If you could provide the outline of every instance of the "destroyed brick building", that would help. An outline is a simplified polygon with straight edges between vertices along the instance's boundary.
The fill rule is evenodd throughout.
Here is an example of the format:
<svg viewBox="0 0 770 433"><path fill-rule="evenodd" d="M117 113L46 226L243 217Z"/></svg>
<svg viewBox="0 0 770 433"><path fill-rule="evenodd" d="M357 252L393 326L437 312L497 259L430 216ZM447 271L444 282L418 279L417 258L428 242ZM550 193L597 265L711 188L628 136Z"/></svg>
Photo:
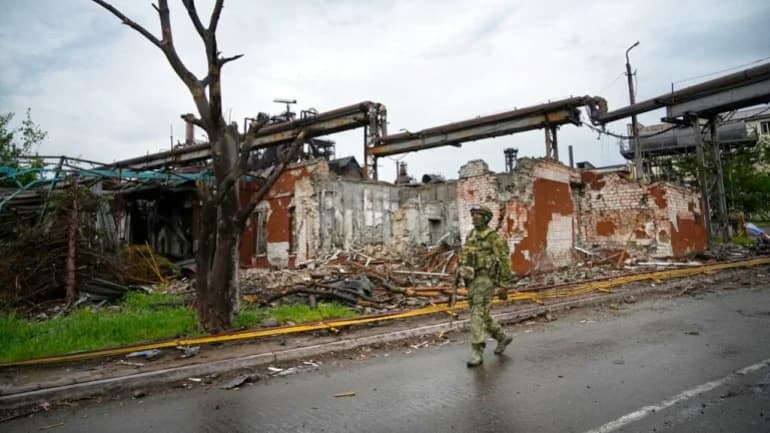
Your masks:
<svg viewBox="0 0 770 433"><path fill-rule="evenodd" d="M384 182L343 178L331 172L327 161L319 160L297 164L284 172L266 198L259 204L242 237L240 264L245 267L293 268L340 251L368 248L407 256L414 248L444 241L456 244L472 228L468 209L474 204L484 204L493 210L492 224L508 240L513 268L519 274L550 270L571 265L581 257L578 249L608 252L625 252L631 256L660 257L686 257L706 250L706 235L699 195L692 190L663 182L644 185L626 179L620 174L575 170L554 160L525 158L509 173L492 173L483 160L470 161L461 168L458 180L414 185L396 185Z"/></svg>
<svg viewBox="0 0 770 433"><path fill-rule="evenodd" d="M630 180L628 172L581 167L573 169L571 150L569 166L559 162L557 130L566 125L600 125L659 108L668 110L667 122L691 128L695 137L702 138L702 119L707 119L715 132L719 113L767 101L765 92L715 101L709 97L764 82L770 77L770 65L763 65L609 112L604 98L587 96L573 97L411 132L387 133L387 110L383 104L366 101L322 113L308 111L296 118L287 115L261 128L245 150L266 164L251 167L239 183L242 205L250 203L257 189L253 172L271 171L269 153L277 154L302 133L308 147L302 159L287 167L251 215L241 237L239 262L242 267L265 268L294 268L313 264L339 251L355 250L408 257L414 249L443 242L457 247L471 227L468 210L472 204L484 204L494 211L493 225L508 241L513 269L520 275L570 266L593 254L605 257L684 257L704 252L710 245L710 222L715 214L720 227L726 227L724 194L709 185L722 185L719 161L698 161L702 186L697 190L664 182L647 183L644 179ZM112 197L111 205L117 225L117 238L126 243L148 244L157 252L178 260L194 256L200 209L196 182L205 182L212 151L209 145L189 140L189 144L172 150L72 171L79 176L114 177L115 186L105 181L102 193ZM378 158L513 134L533 130L546 130L546 158L513 160L516 153L506 151L506 173L493 173L484 161L466 161L454 181L427 174L420 182L400 171L398 183L377 181ZM319 138L357 128L364 128L364 158L360 164L352 157L334 159L333 142ZM45 194L25 187L4 196L2 203L9 210L31 195L39 201ZM699 140L702 155L720 155L719 136L714 132L711 140ZM581 121L581 109L586 111L591 124ZM52 188L65 179L49 178ZM710 175L716 175L716 182L705 182Z"/></svg>

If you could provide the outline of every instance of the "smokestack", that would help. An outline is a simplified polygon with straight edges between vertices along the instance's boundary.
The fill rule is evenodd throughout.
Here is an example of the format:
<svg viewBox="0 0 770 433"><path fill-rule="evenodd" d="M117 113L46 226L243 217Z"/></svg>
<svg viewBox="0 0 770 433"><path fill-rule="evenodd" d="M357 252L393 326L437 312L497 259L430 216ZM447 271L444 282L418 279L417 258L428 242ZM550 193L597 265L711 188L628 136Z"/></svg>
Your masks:
<svg viewBox="0 0 770 433"><path fill-rule="evenodd" d="M185 146L192 146L194 143L194 126L192 122L188 121L186 121L185 140Z"/></svg>
<svg viewBox="0 0 770 433"><path fill-rule="evenodd" d="M398 168L398 172L395 184L406 184L410 183L410 179L407 170L407 164L404 162L397 162Z"/></svg>

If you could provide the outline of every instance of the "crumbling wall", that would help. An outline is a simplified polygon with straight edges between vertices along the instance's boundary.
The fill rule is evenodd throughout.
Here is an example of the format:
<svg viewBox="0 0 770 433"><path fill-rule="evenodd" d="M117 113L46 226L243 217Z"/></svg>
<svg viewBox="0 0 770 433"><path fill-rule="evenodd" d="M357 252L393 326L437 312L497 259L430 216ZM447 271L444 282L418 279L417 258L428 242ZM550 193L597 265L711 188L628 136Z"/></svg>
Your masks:
<svg viewBox="0 0 770 433"><path fill-rule="evenodd" d="M380 182L345 179L330 175L325 160L287 168L256 210L266 214L267 246L265 255L256 254L256 219L251 219L246 226L241 244L241 264L245 266L272 267L291 267L342 250L360 248L385 254L408 254L414 246L435 244L440 240L464 239L473 226L469 211L472 205L487 205L493 212L492 226L508 241L512 268L519 275L573 265L575 242L587 248L614 251L626 251L635 256L681 256L705 250L706 240L698 195L687 189L663 183L644 186L628 181L619 174L599 174L587 171L580 174L554 160L522 158L511 173L493 174L483 160L470 161L462 167L459 181L434 184L401 186ZM245 187L244 206L250 196L249 187Z"/></svg>
<svg viewBox="0 0 770 433"><path fill-rule="evenodd" d="M454 182L417 186L397 186L389 183L346 179L332 176L316 175L295 184L295 200L299 246L297 253L298 263L351 248L363 248L383 254L407 254L415 245L432 244L443 238L457 238L457 210L455 204L456 191Z"/></svg>
<svg viewBox="0 0 770 433"><path fill-rule="evenodd" d="M585 171L580 174L583 182L582 196L578 197L580 208L580 240L586 247L599 250L625 252L630 256L677 257L704 251L706 246L705 226L700 215L700 197L691 190L666 183L643 185L627 179L620 173L599 173Z"/></svg>
<svg viewBox="0 0 770 433"><path fill-rule="evenodd" d="M495 174L489 171L485 161L472 161L461 168L458 186L458 203L460 227L463 240L472 227L469 209L475 204L488 206L494 212L490 226L497 229L509 243L512 269L518 274L547 270L572 264L575 218L571 189L572 173L569 168L551 160L523 158L519 160L516 167L511 173Z"/></svg>
<svg viewBox="0 0 770 433"><path fill-rule="evenodd" d="M665 220L667 224L663 224L657 234L658 249L657 256L666 256L681 257L704 252L708 246L707 233L701 206L701 196L687 188L665 183L652 185L650 192L662 216L661 220Z"/></svg>
<svg viewBox="0 0 770 433"><path fill-rule="evenodd" d="M330 175L326 160L288 168L281 176L262 202L258 203L255 213L264 212L267 216L267 252L261 255L256 253L257 218L251 218L244 229L241 245L241 264L245 266L266 267L293 267L335 252L352 248L364 248L369 251L398 254L408 253L413 245L432 244L442 239L457 238L457 209L455 205L455 182L417 186L398 186L382 182L354 180ZM254 186L245 189L242 199L244 206Z"/></svg>
<svg viewBox="0 0 770 433"><path fill-rule="evenodd" d="M443 240L451 245L459 243L458 213L456 204L457 192L457 181L443 183L427 184L416 186L402 186L399 190L399 207L394 214L394 246L396 250L402 253L417 245L434 245Z"/></svg>
<svg viewBox="0 0 770 433"><path fill-rule="evenodd" d="M297 180L295 184L293 206L294 204L296 222L294 230L297 241L296 252L296 259L295 266L307 261L315 257L320 247L319 243L320 217L321 207L320 196L315 192L313 176L308 176Z"/></svg>
<svg viewBox="0 0 770 433"><path fill-rule="evenodd" d="M337 249L346 249L364 245L374 245L393 246L393 213L398 207L398 187L390 184L370 181L357 181L325 176L313 178L313 189L318 198L319 208L316 222L305 222L318 227L314 251L316 255L321 252L332 252Z"/></svg>
<svg viewBox="0 0 770 433"><path fill-rule="evenodd" d="M316 161L287 167L278 178L273 186L256 208L254 213L265 212L266 216L266 238L267 246L265 254L258 254L256 249L257 233L258 229L256 217L249 218L242 233L240 248L240 265L248 267L274 267L279 268L294 267L298 253L301 249L307 250L307 238L298 238L298 234L305 234L305 227L296 229L301 226L295 201L295 188L297 184L305 185L306 180L312 176L328 174L328 164L324 161ZM242 207L248 205L253 194L257 189L259 185L243 182L241 188L240 198ZM290 251L293 242L295 251ZM301 212L306 212L306 208L302 208ZM294 221L292 225L292 214Z"/></svg>

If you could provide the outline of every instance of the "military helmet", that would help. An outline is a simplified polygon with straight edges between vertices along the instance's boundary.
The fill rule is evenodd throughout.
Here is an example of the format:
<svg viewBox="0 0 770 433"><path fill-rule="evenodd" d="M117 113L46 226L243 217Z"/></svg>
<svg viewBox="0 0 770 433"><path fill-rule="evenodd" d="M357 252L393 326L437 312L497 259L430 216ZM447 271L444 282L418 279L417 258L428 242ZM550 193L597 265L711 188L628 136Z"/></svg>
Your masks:
<svg viewBox="0 0 770 433"><path fill-rule="evenodd" d="M480 213L484 218L487 222L491 220L492 216L493 215L491 210L487 207L485 206L475 205L471 207L470 212L472 214L476 213Z"/></svg>

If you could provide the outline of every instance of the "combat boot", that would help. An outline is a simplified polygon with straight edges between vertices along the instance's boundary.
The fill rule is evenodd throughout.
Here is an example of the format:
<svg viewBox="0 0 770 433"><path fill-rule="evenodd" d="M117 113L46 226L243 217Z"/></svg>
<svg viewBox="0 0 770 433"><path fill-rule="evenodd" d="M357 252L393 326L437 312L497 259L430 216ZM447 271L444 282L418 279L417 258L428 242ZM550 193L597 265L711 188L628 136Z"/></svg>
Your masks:
<svg viewBox="0 0 770 433"><path fill-rule="evenodd" d="M471 344L471 353L470 357L467 362L467 366L472 368L477 366L483 363L483 357L484 344Z"/></svg>
<svg viewBox="0 0 770 433"><path fill-rule="evenodd" d="M507 346L511 343L513 339L512 336L508 336L504 334L502 334L501 338L497 340L497 345L494 351L495 356L496 355L501 355L505 350Z"/></svg>

